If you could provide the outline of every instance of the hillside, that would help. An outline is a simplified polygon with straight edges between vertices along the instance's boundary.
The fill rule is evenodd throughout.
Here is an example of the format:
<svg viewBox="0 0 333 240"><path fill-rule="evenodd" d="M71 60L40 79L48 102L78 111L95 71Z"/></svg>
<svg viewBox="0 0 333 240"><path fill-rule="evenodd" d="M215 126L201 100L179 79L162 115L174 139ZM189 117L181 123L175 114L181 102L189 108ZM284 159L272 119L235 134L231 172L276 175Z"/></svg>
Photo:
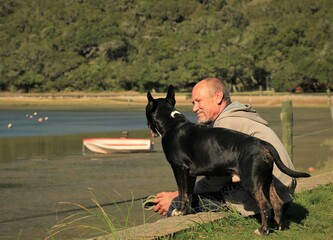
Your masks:
<svg viewBox="0 0 333 240"><path fill-rule="evenodd" d="M333 2L329 0L281 0L277 1L269 0L137 0L56 0L0 0L0 90L14 92L100 91L134 90L139 91L151 90L162 91L171 83L180 91L189 91L193 84L203 78L210 76L226 79L233 91L268 89L279 91L290 91L299 84L312 91L322 91L331 86L330 77L333 72Z"/></svg>

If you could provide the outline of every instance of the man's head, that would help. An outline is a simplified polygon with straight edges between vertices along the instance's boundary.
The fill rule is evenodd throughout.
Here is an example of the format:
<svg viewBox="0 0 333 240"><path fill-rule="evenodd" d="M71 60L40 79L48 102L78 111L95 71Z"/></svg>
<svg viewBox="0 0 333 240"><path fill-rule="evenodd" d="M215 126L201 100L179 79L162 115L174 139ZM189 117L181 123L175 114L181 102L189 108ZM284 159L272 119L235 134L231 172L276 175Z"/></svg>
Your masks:
<svg viewBox="0 0 333 240"><path fill-rule="evenodd" d="M198 123L209 124L216 120L216 119L226 106L231 102L228 88L226 86L222 80L215 78L208 78L202 80L195 85L192 91L192 96L193 112L197 113Z"/></svg>

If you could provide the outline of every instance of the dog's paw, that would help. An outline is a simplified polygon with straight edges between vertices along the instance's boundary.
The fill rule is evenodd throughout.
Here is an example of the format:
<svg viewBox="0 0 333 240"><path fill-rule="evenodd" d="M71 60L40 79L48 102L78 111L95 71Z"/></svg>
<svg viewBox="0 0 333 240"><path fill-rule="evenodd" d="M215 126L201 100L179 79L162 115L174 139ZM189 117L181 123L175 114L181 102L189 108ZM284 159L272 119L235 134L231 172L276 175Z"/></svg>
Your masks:
<svg viewBox="0 0 333 240"><path fill-rule="evenodd" d="M185 214L183 212L176 209L174 209L171 214L172 217L176 216L180 216Z"/></svg>
<svg viewBox="0 0 333 240"><path fill-rule="evenodd" d="M273 229L277 230L282 231L286 229L281 225L277 226Z"/></svg>
<svg viewBox="0 0 333 240"><path fill-rule="evenodd" d="M267 236L269 233L269 229L264 230L261 228L257 229L253 232L257 235L260 236Z"/></svg>

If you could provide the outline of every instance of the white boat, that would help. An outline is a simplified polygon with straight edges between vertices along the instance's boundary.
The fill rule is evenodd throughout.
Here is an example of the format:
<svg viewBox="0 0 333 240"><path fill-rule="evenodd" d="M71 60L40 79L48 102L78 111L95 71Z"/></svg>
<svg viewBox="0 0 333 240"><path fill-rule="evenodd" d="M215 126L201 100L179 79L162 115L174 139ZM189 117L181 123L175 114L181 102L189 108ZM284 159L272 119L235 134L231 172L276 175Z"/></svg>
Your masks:
<svg viewBox="0 0 333 240"><path fill-rule="evenodd" d="M154 142L150 141L152 140L148 138L126 138L122 137L124 138L89 138L83 139L83 155L85 152L85 148L89 149L91 151L96 153L107 154L118 152L131 152L148 151L152 151L154 146Z"/></svg>

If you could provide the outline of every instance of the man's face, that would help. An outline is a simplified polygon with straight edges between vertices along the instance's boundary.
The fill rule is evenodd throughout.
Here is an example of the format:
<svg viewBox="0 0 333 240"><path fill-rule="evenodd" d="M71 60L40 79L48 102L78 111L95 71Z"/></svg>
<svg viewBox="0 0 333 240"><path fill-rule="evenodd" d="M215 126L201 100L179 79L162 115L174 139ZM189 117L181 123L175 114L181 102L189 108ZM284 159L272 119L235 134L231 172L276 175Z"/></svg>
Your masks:
<svg viewBox="0 0 333 240"><path fill-rule="evenodd" d="M199 83L193 88L192 95L193 112L197 113L198 122L204 124L209 124L215 120L215 117L216 105L214 96L210 95L207 87Z"/></svg>

